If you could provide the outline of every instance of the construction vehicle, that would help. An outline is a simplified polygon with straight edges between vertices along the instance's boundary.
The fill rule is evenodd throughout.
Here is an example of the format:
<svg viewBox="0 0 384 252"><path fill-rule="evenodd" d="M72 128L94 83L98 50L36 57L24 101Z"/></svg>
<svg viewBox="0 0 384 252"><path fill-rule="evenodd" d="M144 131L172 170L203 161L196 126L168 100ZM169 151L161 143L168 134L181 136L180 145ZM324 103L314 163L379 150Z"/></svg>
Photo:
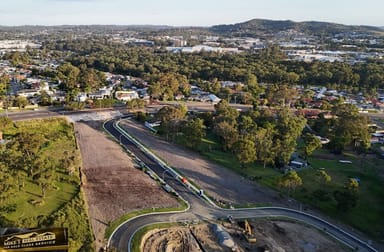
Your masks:
<svg viewBox="0 0 384 252"><path fill-rule="evenodd" d="M248 242L253 243L257 242L256 241L256 238L254 234L252 233L252 229L248 221L246 220L244 220L244 226L245 232L244 230L244 235Z"/></svg>

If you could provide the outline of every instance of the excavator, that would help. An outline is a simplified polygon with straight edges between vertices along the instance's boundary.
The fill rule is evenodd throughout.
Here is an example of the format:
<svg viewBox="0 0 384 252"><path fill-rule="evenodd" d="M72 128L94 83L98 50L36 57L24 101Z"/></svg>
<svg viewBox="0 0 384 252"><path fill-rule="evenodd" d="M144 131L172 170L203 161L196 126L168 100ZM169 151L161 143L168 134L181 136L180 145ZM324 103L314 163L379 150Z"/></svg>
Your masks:
<svg viewBox="0 0 384 252"><path fill-rule="evenodd" d="M248 242L253 243L257 242L256 241L256 238L254 234L252 233L252 229L248 221L246 220L244 220L244 229L245 227L244 235Z"/></svg>

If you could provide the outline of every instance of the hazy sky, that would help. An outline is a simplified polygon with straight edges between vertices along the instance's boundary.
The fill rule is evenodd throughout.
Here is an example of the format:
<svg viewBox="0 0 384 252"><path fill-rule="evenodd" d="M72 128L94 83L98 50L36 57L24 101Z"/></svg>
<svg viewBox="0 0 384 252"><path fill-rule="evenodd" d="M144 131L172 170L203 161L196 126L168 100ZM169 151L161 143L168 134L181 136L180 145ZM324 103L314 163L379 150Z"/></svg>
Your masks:
<svg viewBox="0 0 384 252"><path fill-rule="evenodd" d="M147 24L187 26L208 26L218 24L228 24L241 22L256 18L262 18L278 20L309 21L326 21L347 24L373 25L384 26L384 0L378 0L245 0L192 0L186 1L178 0L47 0L0 0L0 25L51 25L74 24Z"/></svg>

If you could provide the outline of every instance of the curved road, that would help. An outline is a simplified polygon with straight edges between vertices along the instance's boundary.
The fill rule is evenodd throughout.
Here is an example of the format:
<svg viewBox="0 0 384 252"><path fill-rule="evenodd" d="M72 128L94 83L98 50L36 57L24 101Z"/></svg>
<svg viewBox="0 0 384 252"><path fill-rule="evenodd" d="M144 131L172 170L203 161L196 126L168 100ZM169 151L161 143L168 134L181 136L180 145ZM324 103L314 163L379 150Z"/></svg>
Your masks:
<svg viewBox="0 0 384 252"><path fill-rule="evenodd" d="M178 177L171 176L173 172L168 172L167 168L162 165L144 148L135 144L129 139L130 135L117 126L115 119L105 123L104 128L127 149L133 153L160 177L164 177L164 180L184 199L190 204L190 208L184 212L174 213L156 213L143 216L139 216L124 223L117 228L110 238L108 245L115 248L119 251L130 251L129 244L135 232L142 227L153 223L166 222L177 222L201 220L216 220L219 218L227 218L230 214L234 219L249 218L272 217L288 217L311 225L324 231L348 246L359 251L378 251L355 236L346 232L338 227L315 216L302 212L286 208L272 207L253 208L229 210L219 208L210 204L196 193L191 191L182 183Z"/></svg>
<svg viewBox="0 0 384 252"><path fill-rule="evenodd" d="M378 251L368 244L355 236L342 230L336 226L321 219L303 212L290 209L274 207L228 210L219 208L210 204L196 193L192 191L180 182L180 177L175 176L172 172L168 172L168 168L163 165L159 164L159 160L155 158L146 150L139 147L129 140L130 135L115 126L115 121L112 120L105 123L105 129L126 148L132 152L159 176L164 178L167 183L185 200L190 203L190 207L187 211L180 213L159 213L136 217L119 226L111 236L108 245L115 248L119 251L129 251L128 244L134 233L142 227L152 223L161 222L173 222L201 220L214 220L218 218L225 218L230 214L234 219L239 218L280 217L285 217L292 218L319 228L350 247L359 251ZM13 113L8 114L14 120L23 120L31 118L38 118L65 115L60 109L52 111L48 110ZM83 113L86 111L79 111L77 112L65 112L66 114ZM89 113L95 112L93 111L87 111Z"/></svg>

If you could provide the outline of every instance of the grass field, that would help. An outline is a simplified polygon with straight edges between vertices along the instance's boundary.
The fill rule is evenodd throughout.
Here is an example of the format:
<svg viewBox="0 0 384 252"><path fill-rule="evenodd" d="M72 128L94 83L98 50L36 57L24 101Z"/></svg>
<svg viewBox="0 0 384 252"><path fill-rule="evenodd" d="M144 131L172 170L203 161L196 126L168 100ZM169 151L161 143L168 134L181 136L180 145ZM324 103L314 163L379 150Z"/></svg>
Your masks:
<svg viewBox="0 0 384 252"><path fill-rule="evenodd" d="M4 130L4 135L10 142L18 132L25 131L42 136L46 140L42 149L39 155L50 157L52 161L55 176L43 198L41 188L38 183L23 170L19 172L23 186L20 188L16 185L12 190L12 194L1 204L7 208L0 213L9 225L26 228L55 227L68 227L70 235L69 238L69 251L93 251L93 240L86 209L82 194L80 188L80 181L78 172L78 168L81 164L80 153L77 148L72 125L63 119L57 118L43 120L35 120L16 122L11 126ZM63 163L69 160L68 167L64 168Z"/></svg>
<svg viewBox="0 0 384 252"><path fill-rule="evenodd" d="M360 156L352 154L348 154L338 156L332 155L326 150L319 150L314 157L309 159L310 164L310 168L298 170L298 174L302 179L303 185L297 189L292 196L307 205L317 208L327 215L339 220L358 229L378 241L384 240L384 207L384 192L383 188L384 182L384 161L373 156L369 157ZM208 135L199 148L201 154L206 158L237 172L243 176L254 180L261 184L279 191L280 189L277 182L282 173L278 170L273 168L263 168L262 164L256 162L247 165L243 168L234 156L222 151L216 140L213 136ZM342 189L349 178L359 178L360 180L358 196L359 194L359 199L356 207L345 213L339 211L336 206L336 201L332 198L333 191ZM324 168L327 173L331 176L332 180L330 183L324 184L317 175L319 168ZM313 194L317 190L322 190L329 196L327 200L321 200ZM353 162L351 164L339 163L339 159L347 159ZM281 192L285 195L285 191Z"/></svg>
<svg viewBox="0 0 384 252"><path fill-rule="evenodd" d="M27 181L22 191L15 193L15 197L13 197L6 201L5 204L16 204L16 211L7 215L8 219L16 223L28 218L34 218L39 215L48 216L52 214L59 208L65 204L73 198L77 193L78 188L75 185L67 183L56 183L56 189L48 191L44 199L41 198L40 187L31 181Z"/></svg>
<svg viewBox="0 0 384 252"><path fill-rule="evenodd" d="M382 217L384 213L382 206L384 205L384 193L383 189L384 179L384 164L383 160L371 157L371 158L350 155L347 159L352 161L352 164L344 164L334 160L310 159L312 169L308 169L298 172L303 180L303 184L302 188L298 190L296 197L303 202L308 203L320 209L325 213L342 221L360 230L378 240L384 239L384 221ZM334 201L332 200L321 201L312 196L313 191L321 189L330 194L335 190L342 188L349 178L360 178L359 189L359 199L356 207L345 213L338 210ZM316 175L316 170L323 167L332 178L332 182L328 184L321 183Z"/></svg>

